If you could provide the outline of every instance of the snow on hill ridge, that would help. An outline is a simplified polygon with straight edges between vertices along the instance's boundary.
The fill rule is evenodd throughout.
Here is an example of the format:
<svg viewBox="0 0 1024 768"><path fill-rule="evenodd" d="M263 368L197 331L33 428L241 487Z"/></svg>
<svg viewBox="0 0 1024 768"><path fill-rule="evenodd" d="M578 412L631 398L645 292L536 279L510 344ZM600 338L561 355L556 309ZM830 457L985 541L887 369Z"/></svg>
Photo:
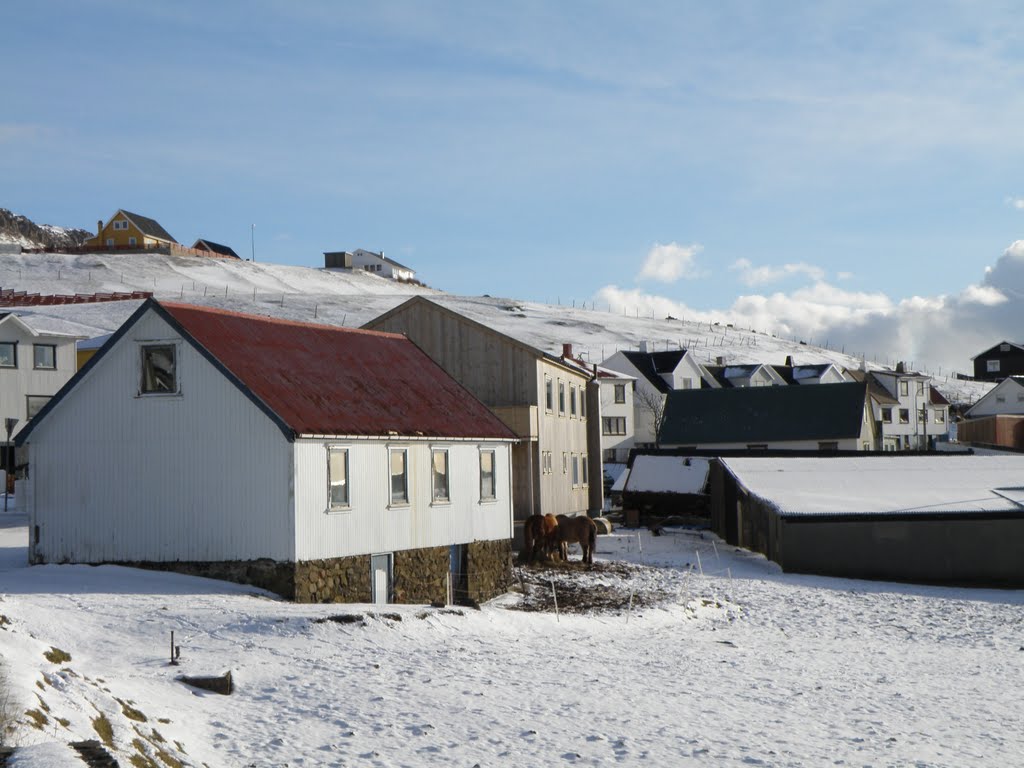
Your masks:
<svg viewBox="0 0 1024 768"><path fill-rule="evenodd" d="M0 255L0 287L36 293L68 294L141 290L152 291L158 299L180 301L238 311L356 328L415 295L423 295L475 320L550 353L560 355L563 343L571 343L575 354L596 364L620 349L636 349L643 340L656 350L688 348L703 362L735 364L763 362L781 364L791 355L799 365L832 362L848 369L862 365L861 352L826 349L752 330L669 318L627 316L592 307L569 307L503 298L458 296L365 273L255 262L150 254L40 254ZM137 301L17 308L41 329L96 336L113 331L139 306ZM992 385L958 380L947 373L931 372L940 390L953 402L968 403L978 400ZM868 368L884 367L868 355Z"/></svg>

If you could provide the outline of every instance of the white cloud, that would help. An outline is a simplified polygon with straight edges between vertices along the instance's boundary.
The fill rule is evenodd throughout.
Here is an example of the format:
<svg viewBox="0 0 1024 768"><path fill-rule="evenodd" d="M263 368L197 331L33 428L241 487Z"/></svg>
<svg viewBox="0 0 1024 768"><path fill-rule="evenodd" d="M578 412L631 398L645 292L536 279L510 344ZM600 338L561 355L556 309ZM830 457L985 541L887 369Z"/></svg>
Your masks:
<svg viewBox="0 0 1024 768"><path fill-rule="evenodd" d="M696 257L703 249L702 245L696 244L681 246L675 242L667 244L656 243L648 252L637 278L639 280L650 279L665 283L675 282L681 279L692 279L701 277L706 273L699 269L696 263Z"/></svg>
<svg viewBox="0 0 1024 768"><path fill-rule="evenodd" d="M851 279L854 277L854 273L847 271L841 271L836 274L837 279L843 281Z"/></svg>
<svg viewBox="0 0 1024 768"><path fill-rule="evenodd" d="M786 264L779 266L769 266L755 267L749 259L741 258L732 264L730 269L739 272L739 279L745 285L752 287L773 283L795 275L805 275L816 282L824 279L825 273L823 269L803 262Z"/></svg>
<svg viewBox="0 0 1024 768"><path fill-rule="evenodd" d="M671 298L610 285L601 289L596 298L616 312L708 322L732 323L814 343L829 341L831 348L843 348L848 353L886 364L903 359L931 372L972 371L971 356L1004 338L1021 339L1020 327L1024 326L1024 239L1010 244L978 284L967 285L957 294L933 296L912 296L896 299L879 292L848 291L822 280L796 290L739 296L728 308L699 311Z"/></svg>
<svg viewBox="0 0 1024 768"><path fill-rule="evenodd" d="M979 285L968 285L960 295L959 299L962 303L967 304L973 303L988 306L994 306L1008 301L1008 297L996 288L991 286Z"/></svg>
<svg viewBox="0 0 1024 768"><path fill-rule="evenodd" d="M1024 210L1024 198L1018 197L1007 197L1006 200L1007 205L1019 210Z"/></svg>

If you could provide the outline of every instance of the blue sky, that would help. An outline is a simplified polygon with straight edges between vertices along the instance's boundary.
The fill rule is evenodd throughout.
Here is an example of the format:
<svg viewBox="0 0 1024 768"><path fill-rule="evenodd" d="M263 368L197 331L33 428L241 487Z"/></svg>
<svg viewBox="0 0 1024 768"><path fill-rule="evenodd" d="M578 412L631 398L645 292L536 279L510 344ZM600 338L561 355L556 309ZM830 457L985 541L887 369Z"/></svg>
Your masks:
<svg viewBox="0 0 1024 768"><path fill-rule="evenodd" d="M319 266L323 250L371 248L411 265L428 284L457 293L597 303L744 321L809 335L859 328L918 306L967 302L1024 231L1024 17L1015 3L521 2L513 3L15 2L5 5L7 94L0 115L0 205L42 222L90 228L120 207L157 218L181 242L204 236L248 254L253 222L257 260ZM980 305L1000 303L990 291Z"/></svg>

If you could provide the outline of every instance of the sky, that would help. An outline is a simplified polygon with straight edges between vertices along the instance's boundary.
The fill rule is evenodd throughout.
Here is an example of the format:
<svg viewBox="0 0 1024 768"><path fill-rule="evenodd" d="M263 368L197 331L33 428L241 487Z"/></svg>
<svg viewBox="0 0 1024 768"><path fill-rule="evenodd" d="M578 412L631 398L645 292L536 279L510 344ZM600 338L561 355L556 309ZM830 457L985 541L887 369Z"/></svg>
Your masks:
<svg viewBox="0 0 1024 768"><path fill-rule="evenodd" d="M265 261L314 266L326 250L368 248L410 265L427 284L458 294L487 294L717 319L821 340L887 343L893 356L930 358L955 328L967 350L1018 336L1024 280L997 281L1024 275L1024 39L1024 17L1013 3L520 2L516 3L14 2L5 6L8 97L0 111L0 204L39 222L90 228L120 207L155 218L183 243L203 236Z"/></svg>

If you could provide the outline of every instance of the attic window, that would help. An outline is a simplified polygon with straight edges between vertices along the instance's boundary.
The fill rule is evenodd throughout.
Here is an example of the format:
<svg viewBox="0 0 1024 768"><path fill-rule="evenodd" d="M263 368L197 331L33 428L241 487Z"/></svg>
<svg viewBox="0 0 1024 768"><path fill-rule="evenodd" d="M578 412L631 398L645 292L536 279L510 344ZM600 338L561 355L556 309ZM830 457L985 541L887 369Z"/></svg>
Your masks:
<svg viewBox="0 0 1024 768"><path fill-rule="evenodd" d="M1009 352L1010 350L1010 346L1008 343L1004 343L1000 345L1000 352Z"/></svg>
<svg viewBox="0 0 1024 768"><path fill-rule="evenodd" d="M125 220L117 220L113 222L113 230L128 230L128 222Z"/></svg>
<svg viewBox="0 0 1024 768"><path fill-rule="evenodd" d="M176 374L176 347L172 344L162 344L160 345L145 345L141 347L142 367L141 386L140 390L141 394L173 394L178 392L178 384Z"/></svg>

